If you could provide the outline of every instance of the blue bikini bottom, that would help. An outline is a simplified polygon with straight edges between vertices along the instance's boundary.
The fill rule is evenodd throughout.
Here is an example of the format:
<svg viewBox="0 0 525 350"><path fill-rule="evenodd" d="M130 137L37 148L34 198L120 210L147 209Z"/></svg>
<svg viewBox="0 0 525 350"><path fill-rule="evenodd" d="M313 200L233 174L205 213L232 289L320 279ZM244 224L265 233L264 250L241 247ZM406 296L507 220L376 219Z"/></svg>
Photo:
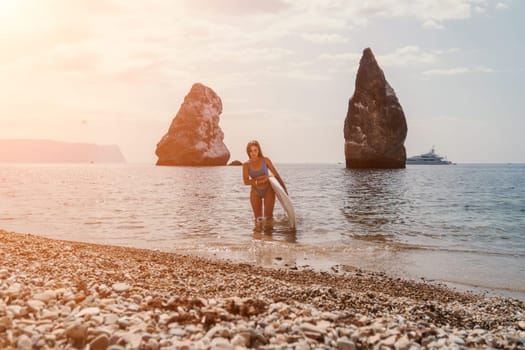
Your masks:
<svg viewBox="0 0 525 350"><path fill-rule="evenodd" d="M254 186L253 187L253 188L257 193L261 199L264 198L266 193L270 187L270 186L265 187L267 188L260 189Z"/></svg>

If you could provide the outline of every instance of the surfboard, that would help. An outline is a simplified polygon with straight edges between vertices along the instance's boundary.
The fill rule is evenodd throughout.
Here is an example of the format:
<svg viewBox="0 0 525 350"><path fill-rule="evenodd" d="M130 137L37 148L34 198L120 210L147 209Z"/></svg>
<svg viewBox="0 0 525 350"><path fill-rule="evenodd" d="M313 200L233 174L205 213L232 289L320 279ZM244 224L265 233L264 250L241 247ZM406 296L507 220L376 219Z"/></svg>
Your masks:
<svg viewBox="0 0 525 350"><path fill-rule="evenodd" d="M289 197L285 191L276 178L271 176L269 178L270 184L275 193L278 200L285 211L288 217L289 224L291 229L296 229L296 217L294 208L292 203Z"/></svg>

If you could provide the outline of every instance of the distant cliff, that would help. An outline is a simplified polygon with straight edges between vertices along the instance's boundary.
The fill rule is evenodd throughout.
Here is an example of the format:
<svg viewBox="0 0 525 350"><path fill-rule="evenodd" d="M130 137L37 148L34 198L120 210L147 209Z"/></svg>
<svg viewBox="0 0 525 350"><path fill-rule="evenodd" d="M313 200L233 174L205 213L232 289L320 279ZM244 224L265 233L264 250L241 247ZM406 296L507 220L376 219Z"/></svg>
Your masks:
<svg viewBox="0 0 525 350"><path fill-rule="evenodd" d="M0 140L0 162L27 163L125 163L126 161L117 145L100 145L85 143L73 143L45 140Z"/></svg>

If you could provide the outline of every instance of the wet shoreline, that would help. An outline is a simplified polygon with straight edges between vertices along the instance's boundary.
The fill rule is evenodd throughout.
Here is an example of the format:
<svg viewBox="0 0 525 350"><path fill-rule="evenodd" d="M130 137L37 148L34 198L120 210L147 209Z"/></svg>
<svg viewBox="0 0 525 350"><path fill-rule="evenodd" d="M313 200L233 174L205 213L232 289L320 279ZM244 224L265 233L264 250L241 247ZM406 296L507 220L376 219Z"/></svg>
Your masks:
<svg viewBox="0 0 525 350"><path fill-rule="evenodd" d="M281 236L277 241L271 235L255 233L252 241L246 244L222 244L216 241L164 250L175 252L187 252L201 257L225 260L237 263L251 263L261 267L274 268L311 268L317 271L328 272L351 266L374 272L383 273L393 277L417 281L422 280L433 283L446 285L453 289L482 295L503 296L525 301L525 289L522 281L509 278L505 275L505 271L494 271L482 266L483 260L476 266L467 266L471 254L477 257L476 252L448 251L422 248L389 242L382 244L362 242L358 245L348 245L342 248L326 246L314 247L285 240ZM508 259L512 257L491 254L488 258L497 258ZM446 265L453 261L455 265ZM495 266L505 266L500 263ZM458 261L453 259L463 259Z"/></svg>

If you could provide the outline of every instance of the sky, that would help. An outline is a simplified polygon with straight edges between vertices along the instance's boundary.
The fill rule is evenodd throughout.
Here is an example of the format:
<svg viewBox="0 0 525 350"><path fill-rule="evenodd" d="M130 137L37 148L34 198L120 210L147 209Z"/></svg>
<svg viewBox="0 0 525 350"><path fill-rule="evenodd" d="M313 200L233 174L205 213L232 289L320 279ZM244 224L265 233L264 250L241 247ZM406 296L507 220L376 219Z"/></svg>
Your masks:
<svg viewBox="0 0 525 350"><path fill-rule="evenodd" d="M363 49L370 47L404 110L408 127L405 144L408 156L425 153L434 145L438 153L457 163L490 163L525 162L525 121L522 104L525 99L525 45L521 33L525 33L525 0L363 0L359 1L341 0L296 1L286 0L149 0L0 0L0 139L43 139L118 145L128 162L155 163L155 146L165 133L193 83L200 82L213 89L222 99L223 107L220 122L232 160L246 160L245 147L248 140L259 139L264 153L275 163L344 163L343 126Z"/></svg>

